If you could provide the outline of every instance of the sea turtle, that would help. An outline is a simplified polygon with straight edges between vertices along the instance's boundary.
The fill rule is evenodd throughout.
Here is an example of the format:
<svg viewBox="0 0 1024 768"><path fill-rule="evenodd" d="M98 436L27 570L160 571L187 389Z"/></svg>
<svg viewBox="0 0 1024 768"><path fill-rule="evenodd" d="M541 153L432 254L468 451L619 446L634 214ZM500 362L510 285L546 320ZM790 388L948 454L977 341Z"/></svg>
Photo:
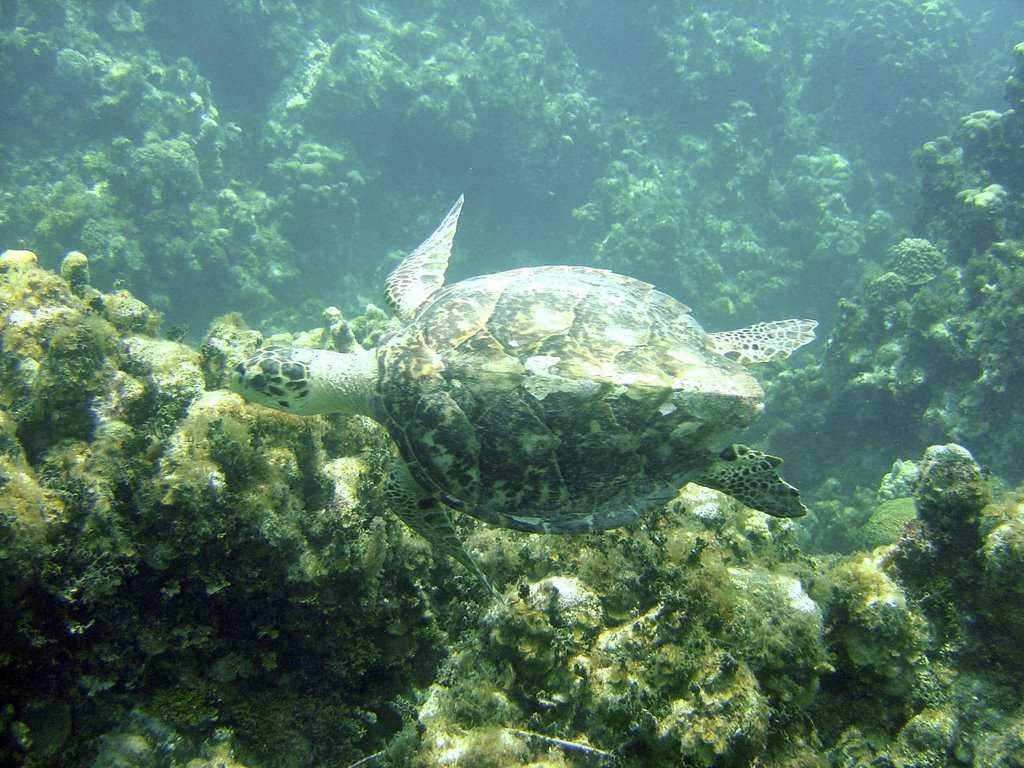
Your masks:
<svg viewBox="0 0 1024 768"><path fill-rule="evenodd" d="M460 543L448 512L453 507L497 526L542 533L594 531L623 526L673 497L688 480L722 491L746 505L777 517L797 517L807 513L796 489L776 475L779 458L730 442L762 409L763 390L742 364L780 360L813 339L814 320L784 320L721 333L706 333L681 303L644 282L602 269L577 266L529 267L471 278L444 288L443 282L463 201L461 196L436 230L386 278L386 299L404 325L378 348L348 352L268 346L235 368L230 387L252 401L295 414L335 412L365 414L386 427L401 453L384 482L390 505L407 524L491 586Z"/></svg>

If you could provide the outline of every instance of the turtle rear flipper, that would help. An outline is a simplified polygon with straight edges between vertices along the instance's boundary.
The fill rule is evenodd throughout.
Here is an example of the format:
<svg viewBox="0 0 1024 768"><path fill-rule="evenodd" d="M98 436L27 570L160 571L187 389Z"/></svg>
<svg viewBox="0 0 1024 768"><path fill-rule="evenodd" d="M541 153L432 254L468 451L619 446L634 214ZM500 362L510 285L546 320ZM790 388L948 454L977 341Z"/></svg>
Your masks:
<svg viewBox="0 0 1024 768"><path fill-rule="evenodd" d="M783 461L779 458L737 443L727 447L695 482L710 488L721 491L747 506L776 517L791 518L804 516L809 511L801 501L798 489L788 483L777 474L776 469Z"/></svg>
<svg viewBox="0 0 1024 768"><path fill-rule="evenodd" d="M726 358L745 365L786 359L796 350L815 339L814 329L817 325L817 321L804 319L789 319L778 321L762 322L748 327L729 331L709 333L708 336L715 351Z"/></svg>

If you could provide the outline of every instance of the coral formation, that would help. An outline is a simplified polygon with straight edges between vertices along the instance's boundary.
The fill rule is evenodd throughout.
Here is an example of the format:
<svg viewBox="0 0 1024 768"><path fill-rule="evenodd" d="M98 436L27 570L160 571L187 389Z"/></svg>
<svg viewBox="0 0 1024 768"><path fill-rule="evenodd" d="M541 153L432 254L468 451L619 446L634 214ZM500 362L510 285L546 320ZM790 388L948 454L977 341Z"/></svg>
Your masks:
<svg viewBox="0 0 1024 768"><path fill-rule="evenodd" d="M596 0L568 3L222 0L173 2L0 2L0 180L0 394L0 763L29 766L433 765L1014 766L1024 763L1024 687L1018 653L1024 638L1024 498L992 480L1020 481L1024 318L1024 43L1004 78L1020 8L992 2L973 19L948 0L788 3L653 4L644 11ZM687 487L666 509L628 529L572 538L531 536L460 522L474 555L506 596L495 606L388 514L378 483L394 449L380 429L364 419L298 419L252 408L221 388L231 367L265 338L238 315L267 328L266 338L345 349L391 332L385 313L365 306L398 256L387 252L429 228L428 213L464 189L479 208L456 269L479 273L521 264L583 262L645 278L696 307L715 330L794 311L835 325L819 359L765 375L772 411L764 426L798 486L819 496L809 523L766 521L706 489Z"/></svg>
<svg viewBox="0 0 1024 768"><path fill-rule="evenodd" d="M0 461L0 591L7 609L0 686L13 705L3 713L4 758L43 768L69 757L96 765L279 765L387 761L397 765L712 765L855 764L866 759L900 765L943 765L953 758L1000 766L1018 751L1019 673L1012 660L1024 636L1024 613L1006 604L1006 585L1022 583L1024 536L1019 495L995 500L984 473L964 447L931 446L920 462L899 461L880 487L871 554L811 557L798 551L798 522L765 518L708 489L688 485L664 511L628 529L569 538L471 526L468 544L506 595L482 611L474 583L437 560L388 515L378 484L393 451L384 432L367 419L299 418L250 405L220 387L226 370L260 339L234 315L216 321L200 351L154 336L156 315L138 301L145 323L121 322L135 298L92 288L86 256L70 255L60 277L39 268L33 253L10 251L0 256L0 299L5 316ZM344 326L363 338L381 327L379 311L349 322L333 310L313 337L330 343Z"/></svg>
<svg viewBox="0 0 1024 768"><path fill-rule="evenodd" d="M772 558L788 561L793 574L809 574L809 564L786 553L793 523L757 520L717 493L691 486L677 500L669 512L645 529L579 537L584 543L570 551L555 537L530 537L514 548L515 532L491 530L477 534L478 552L499 570L539 574L519 580L506 595L507 605L493 604L479 627L460 642L421 709L426 754L454 765L473 765L471 745L493 733L541 732L550 739L522 744L509 740L499 766L548 759L553 752L569 760L580 755L568 745L618 755L617 765L667 764L746 765L771 746L792 753L786 741L802 741L808 734L796 713L813 701L820 676L827 671L823 612L796 575L773 572L759 564ZM719 512L712 523L688 515L690 507L714 505Z"/></svg>
<svg viewBox="0 0 1024 768"><path fill-rule="evenodd" d="M9 251L0 256L0 308L3 314L3 447L0 468L4 489L0 527L5 615L1 685L8 702L3 728L13 740L3 754L36 765L85 760L90 741L99 744L98 764L150 764L159 750L188 756L218 729L239 732L233 747L261 765L301 748L339 762L358 754L354 744L392 716L389 694L432 670L440 635L415 585L425 577L425 561L412 556L393 520L362 514L382 504L372 480L390 456L387 440L366 421L311 425L280 414L254 411L233 394L207 388L206 377L217 374L194 349L152 336L154 313L127 293L103 294L87 285L88 263L77 253L64 265L75 286L38 267L33 253ZM210 338L245 337L229 322ZM311 742L302 748L294 736L299 727ZM384 569L397 556L404 566ZM373 679L373 691L355 695ZM346 738L324 741L327 732Z"/></svg>
<svg viewBox="0 0 1024 768"><path fill-rule="evenodd" d="M906 166L907 152L953 118L983 81L971 44L978 29L947 0L925 4L873 0L855 12L832 0L798 14L782 0L761 4L726 3L709 12L671 5L632 15L591 0L579 9L590 21L583 29L562 5L518 7L488 0L468 6L384 1L370 9L351 3L227 0L188 4L181 9L122 0L105 7L77 0L69 4L8 4L0 24L0 89L9 108L2 172L20 194L0 198L0 237L50 255L74 249L90 254L98 281L124 280L134 293L177 323L203 327L221 305L284 328L310 321L309 309L345 298L352 313L388 266L367 260L397 241L374 226L401 221L410 239L425 226L407 215L462 190L472 193L489 238L479 257L486 272L491 250L529 261L565 260L565 249L657 282L674 295L721 297L711 319L725 324L801 295L807 313L821 316L858 277L855 256L892 241L911 205L891 169ZM806 291L825 261L837 274L829 289ZM852 55L869 61L873 75L843 65ZM982 133L991 119L977 112L969 130ZM608 65L608 47L622 55Z"/></svg>
<svg viewBox="0 0 1024 768"><path fill-rule="evenodd" d="M893 272L899 276L908 286L915 286L924 284L935 278L945 266L945 261L942 255L931 242L922 238L904 238L891 249L891 259Z"/></svg>
<svg viewBox="0 0 1024 768"><path fill-rule="evenodd" d="M1022 415L1016 404L1023 376L1014 346L1024 331L1020 307L1024 302L1024 283L1020 276L1024 213L1019 200L1024 181L1017 148L1024 131L1024 110L1013 108L1004 112L973 113L949 136L926 143L916 155L924 180L916 237L903 239L890 248L885 273L867 276L859 292L839 302L839 318L820 362L786 372L790 401L773 399L775 406L797 414L775 448L800 466L811 459L790 436L798 434L816 434L814 445L804 444L815 456L823 449L843 456L842 480L850 487L865 484L877 475L877 456L893 457L916 453L924 445L954 439L977 447L992 470L1014 482L1020 479ZM1016 73L1008 82L1006 97L1011 107L1020 105L1020 95L1012 86L1024 76L1024 46L1016 46ZM862 452L848 447L852 433L869 449ZM818 402L817 408L799 410L797 402ZM794 480L801 488L812 486L795 473ZM990 188L995 185L1006 191L1005 199ZM842 546L831 540L824 547Z"/></svg>
<svg viewBox="0 0 1024 768"><path fill-rule="evenodd" d="M916 506L914 500L910 497L899 497L880 501L858 536L858 545L870 550L876 547L895 543L901 535L905 524L912 520L916 517Z"/></svg>

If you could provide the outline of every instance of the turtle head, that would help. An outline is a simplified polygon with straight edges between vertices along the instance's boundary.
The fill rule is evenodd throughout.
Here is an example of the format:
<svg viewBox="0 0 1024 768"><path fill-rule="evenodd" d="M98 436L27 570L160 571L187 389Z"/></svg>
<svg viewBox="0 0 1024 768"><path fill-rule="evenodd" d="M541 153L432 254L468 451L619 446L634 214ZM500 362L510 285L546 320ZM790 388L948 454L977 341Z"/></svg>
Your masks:
<svg viewBox="0 0 1024 768"><path fill-rule="evenodd" d="M745 505L775 517L794 518L806 515L809 509L801 502L799 491L779 476L775 470L782 464L781 458L738 444L733 444L726 447L696 481L700 484L723 492Z"/></svg>
<svg viewBox="0 0 1024 768"><path fill-rule="evenodd" d="M259 350L243 362L239 363L232 372L229 385L231 390L242 395L245 399L282 411L303 415L320 412L309 407L311 388L311 350L269 346Z"/></svg>
<svg viewBox="0 0 1024 768"><path fill-rule="evenodd" d="M376 358L372 351L360 350L350 353L267 345L234 368L229 381L229 388L250 401L278 410L300 415L336 412L375 415Z"/></svg>

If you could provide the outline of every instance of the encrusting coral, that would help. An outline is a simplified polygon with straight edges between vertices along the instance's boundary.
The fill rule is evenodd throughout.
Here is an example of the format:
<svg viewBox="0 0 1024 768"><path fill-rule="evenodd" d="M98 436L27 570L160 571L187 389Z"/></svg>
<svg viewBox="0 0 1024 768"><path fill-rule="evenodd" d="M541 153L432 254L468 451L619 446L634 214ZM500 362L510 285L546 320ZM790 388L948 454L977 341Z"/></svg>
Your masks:
<svg viewBox="0 0 1024 768"><path fill-rule="evenodd" d="M392 697L414 680L430 680L441 637L418 589L427 565L390 517L366 513L382 504L371 477L388 460L390 447L374 427L364 422L306 423L280 414L255 412L236 396L206 386L217 371L213 354L152 336L157 315L125 292L104 294L88 286L88 261L73 253L62 270L72 283L38 267L32 253L9 251L0 256L2 426L0 528L0 583L5 609L0 680L5 699L16 702L3 716L2 726L11 738L3 759L48 766L56 758L86 761L90 744L115 724L103 750L123 749L142 736L156 750L187 758L218 730L237 733L234 748L261 765L274 754L306 750L341 761L358 757L357 741L394 716ZM246 338L229 319L210 338ZM154 732L139 732L138 723L160 724ZM401 567L383 569L400 552Z"/></svg>
<svg viewBox="0 0 1024 768"><path fill-rule="evenodd" d="M891 542L897 523L887 524L874 552L816 558L799 553L800 523L765 518L710 490L688 485L666 509L630 528L578 536L540 536L471 525L467 544L506 596L484 608L476 584L437 559L388 514L378 484L393 451L385 433L366 419L300 418L252 406L220 387L225 372L260 339L234 315L217 321L199 350L152 335L157 316L128 294L103 294L88 283L88 258L72 253L59 276L38 268L33 254L8 251L0 257L0 309L4 314L0 427L0 589L7 613L0 684L11 705L0 722L9 738L3 757L43 768L70 754L96 765L151 764L160 754L197 765L232 760L252 766L328 760L347 765L364 756L398 765L722 765L856 764L860 754L902 765L939 765L951 755L976 755L980 765L1001 765L1020 747L1011 734L1022 703L1012 691L1014 652L1024 638L1024 616L1004 598L1024 570L1024 533L1019 496L995 500L975 459L959 445L932 446L920 462L898 462L880 489L881 508L896 503L904 520L909 491L916 511ZM379 310L349 322L332 310L315 336L330 343L382 329Z"/></svg>

